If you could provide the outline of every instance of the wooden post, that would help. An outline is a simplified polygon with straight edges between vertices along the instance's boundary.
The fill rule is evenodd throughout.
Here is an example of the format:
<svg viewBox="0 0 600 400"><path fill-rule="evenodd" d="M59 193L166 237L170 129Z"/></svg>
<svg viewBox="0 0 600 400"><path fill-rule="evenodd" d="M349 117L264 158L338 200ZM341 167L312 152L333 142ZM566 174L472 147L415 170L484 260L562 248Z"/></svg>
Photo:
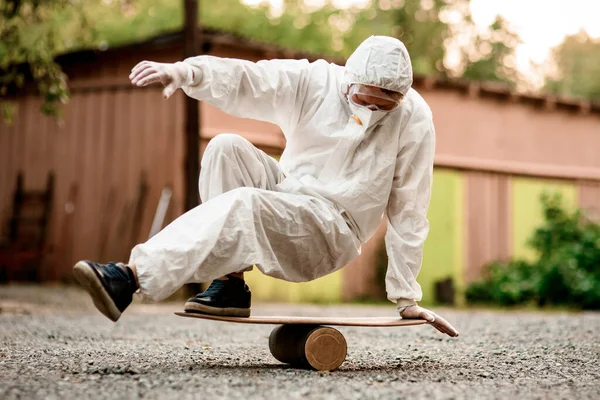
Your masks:
<svg viewBox="0 0 600 400"><path fill-rule="evenodd" d="M200 171L200 134L201 130L199 105L198 101L188 96L185 96L185 141L184 150L185 154L184 169L184 211L188 211L197 206L200 202L198 190L198 179ZM198 19L198 0L184 0L184 58L192 57L198 55L200 47L201 39L199 33L201 30ZM202 291L202 285L197 283L185 284L186 297Z"/></svg>
<svg viewBox="0 0 600 400"><path fill-rule="evenodd" d="M197 182L200 170L200 114L198 101L185 95L185 144L184 179L185 201L184 206L186 212L199 204L199 198ZM184 0L185 19L184 34L184 58L192 57L198 55L200 39L198 32L200 31L198 21L198 0Z"/></svg>

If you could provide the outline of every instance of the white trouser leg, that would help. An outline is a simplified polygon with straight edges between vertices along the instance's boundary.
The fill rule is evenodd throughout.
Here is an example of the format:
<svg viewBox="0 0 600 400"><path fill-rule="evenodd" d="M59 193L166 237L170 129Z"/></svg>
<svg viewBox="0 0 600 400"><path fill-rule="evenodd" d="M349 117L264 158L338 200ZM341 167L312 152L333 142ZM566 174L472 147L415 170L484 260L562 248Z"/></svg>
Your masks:
<svg viewBox="0 0 600 400"><path fill-rule="evenodd" d="M241 136L233 134L222 134L213 138L209 143L202 157L202 165L199 180L199 187L200 197L203 203L230 190L241 187L252 187L270 190L275 190L275 187L284 177L276 160L257 148L250 142Z"/></svg>
<svg viewBox="0 0 600 400"><path fill-rule="evenodd" d="M308 281L328 274L342 267L358 254L356 238L340 214L325 201L309 196L271 191L281 176L277 163L244 140L229 138L218 139L216 143L225 142L206 151L199 185L203 204L182 215L149 240L133 249L129 262L136 266L142 296L145 300L158 301L168 296L187 282L205 282L241 270L250 265L255 265L265 274L292 282ZM259 187L239 187L239 183L248 183Z"/></svg>
<svg viewBox="0 0 600 400"><path fill-rule="evenodd" d="M244 187L251 187L270 190L275 190L276 185L285 177L277 161L256 147L249 141L241 136L234 134L220 134L210 141L202 157L202 166L199 181L199 192L201 201L204 202L233 189ZM235 272L248 271L252 270L252 266L240 266L240 270Z"/></svg>

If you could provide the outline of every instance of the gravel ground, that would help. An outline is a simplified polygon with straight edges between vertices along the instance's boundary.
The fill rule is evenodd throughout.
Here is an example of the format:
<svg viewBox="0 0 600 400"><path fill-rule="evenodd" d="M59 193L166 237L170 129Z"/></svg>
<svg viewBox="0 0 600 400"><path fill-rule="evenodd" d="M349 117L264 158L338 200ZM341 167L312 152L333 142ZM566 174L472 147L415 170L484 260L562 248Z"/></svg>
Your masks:
<svg viewBox="0 0 600 400"><path fill-rule="evenodd" d="M394 328L339 328L348 340L348 358L339 370L328 373L295 369L279 363L270 355L267 342L272 325L245 325L179 318L172 313L181 309L182 302L151 305L134 304L117 323L112 323L93 309L90 300L76 287L0 286L0 399L140 398L172 398L317 399L514 398L600 399L600 313L532 312L508 312L477 310L436 310L453 322L462 335L456 340L443 336L429 326ZM394 315L394 306L307 306L254 304L253 314L364 316Z"/></svg>

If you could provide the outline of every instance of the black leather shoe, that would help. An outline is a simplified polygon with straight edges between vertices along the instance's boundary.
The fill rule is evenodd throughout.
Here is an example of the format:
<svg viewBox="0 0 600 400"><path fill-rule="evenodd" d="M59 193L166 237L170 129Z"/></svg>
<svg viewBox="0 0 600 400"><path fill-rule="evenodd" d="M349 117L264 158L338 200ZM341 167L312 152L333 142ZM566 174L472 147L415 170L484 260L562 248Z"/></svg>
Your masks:
<svg viewBox="0 0 600 400"><path fill-rule="evenodd" d="M184 308L186 312L192 312L223 316L246 317L250 317L251 293L243 279L237 278L231 275L227 275L227 280L214 280L206 291L197 295L186 302Z"/></svg>
<svg viewBox="0 0 600 400"><path fill-rule="evenodd" d="M133 294L138 289L133 271L127 265L120 263L116 263L100 264L89 261L79 261L74 267L73 272L75 277L78 282L90 295L97 309L113 321L117 321L120 317L122 313L132 301Z"/></svg>

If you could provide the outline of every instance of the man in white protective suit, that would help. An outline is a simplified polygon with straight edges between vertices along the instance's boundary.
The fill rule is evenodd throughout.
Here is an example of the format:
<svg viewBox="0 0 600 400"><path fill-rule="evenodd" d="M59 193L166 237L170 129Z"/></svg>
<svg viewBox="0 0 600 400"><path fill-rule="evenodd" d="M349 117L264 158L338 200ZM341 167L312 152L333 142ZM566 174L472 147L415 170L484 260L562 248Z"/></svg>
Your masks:
<svg viewBox="0 0 600 400"><path fill-rule="evenodd" d="M254 265L264 274L291 282L305 282L330 274L346 265L360 254L361 245L373 235L383 216L388 224L385 241L389 262L386 277L387 297L396 304L402 318L424 318L443 333L456 337L458 333L446 320L417 304L423 295L416 279L422 264L422 251L429 227L427 218L432 182L435 136L431 110L421 96L412 88L412 68L408 52L401 41L391 37L371 36L358 47L343 67L320 60L310 63L306 60L267 60L256 62L199 55L173 64L144 61L133 67L130 78L137 87L161 82L165 99L180 88L189 96L212 105L231 115L269 122L280 126L287 142L279 163L237 134L220 134L210 141L203 155L199 183L202 204L182 215L155 236L134 248L127 264L80 261L74 267L75 277L90 294L97 308L115 322L130 303L136 291L146 301L160 301L188 282L212 282L209 288L186 302L185 311L242 317L250 315L250 291L242 275Z"/></svg>

